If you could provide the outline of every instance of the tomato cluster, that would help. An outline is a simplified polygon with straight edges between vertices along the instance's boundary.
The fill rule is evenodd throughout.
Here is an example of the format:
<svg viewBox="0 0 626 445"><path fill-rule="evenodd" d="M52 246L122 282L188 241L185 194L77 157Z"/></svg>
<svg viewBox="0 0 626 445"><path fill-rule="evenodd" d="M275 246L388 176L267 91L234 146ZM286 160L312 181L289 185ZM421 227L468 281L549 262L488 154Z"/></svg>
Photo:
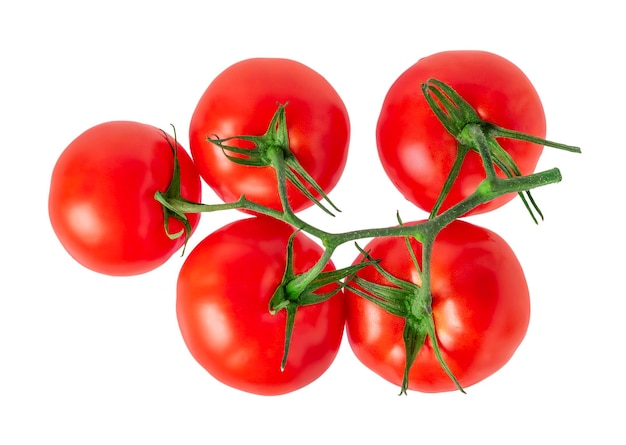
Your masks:
<svg viewBox="0 0 626 445"><path fill-rule="evenodd" d="M88 269L108 275L131 275L149 272L162 264L184 245L198 225L201 211L237 208L249 214L209 234L187 255L178 277L176 313L182 336L192 356L216 379L235 388L256 394L275 395L294 391L318 379L335 360L344 333L357 358L380 376L407 389L429 392L448 391L473 385L497 371L509 360L524 337L529 323L529 294L522 267L506 241L489 230L454 218L444 224L431 245L415 236L374 236L349 267L337 270L330 258L337 239L299 219L295 214L315 203L320 205L340 179L347 160L350 132L349 116L341 97L323 76L301 63L286 59L260 58L237 62L217 76L202 95L190 121L188 154L169 133L142 123L122 121L99 124L77 137L63 152L53 170L49 198L49 217L55 233L69 254ZM541 101L529 80L514 64L499 56L482 51L449 51L423 58L401 75L389 90L382 107L376 131L378 152L385 172L405 198L427 212L444 213L470 198L488 176L480 151L465 146L463 136L447 132L421 86L436 78L453 88L475 111L479 119L468 124L506 128L544 138L546 125ZM543 147L533 140L503 140L501 146L514 163L513 173L521 176L533 173ZM473 206L465 215L494 210L515 196L511 191ZM200 203L202 179L224 202L213 206ZM433 89L434 101L445 109L453 101L448 94ZM436 221L435 214L428 220L400 224L401 231ZM496 164L498 178L512 173ZM458 154L463 147L468 150L461 159ZM325 241L317 244L309 235Z"/></svg>

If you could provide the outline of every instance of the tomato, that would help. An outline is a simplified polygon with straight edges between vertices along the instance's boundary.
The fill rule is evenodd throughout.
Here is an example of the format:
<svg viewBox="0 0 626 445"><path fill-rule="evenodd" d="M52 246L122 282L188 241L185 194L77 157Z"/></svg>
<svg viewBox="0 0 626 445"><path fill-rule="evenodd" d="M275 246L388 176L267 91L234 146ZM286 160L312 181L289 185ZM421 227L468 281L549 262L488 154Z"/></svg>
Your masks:
<svg viewBox="0 0 626 445"><path fill-rule="evenodd" d="M283 209L278 196L276 175L273 167L253 167L238 165L227 159L222 150L207 140L207 136L223 138L244 135L264 135L279 104L287 104L285 109L289 140L289 147L300 163L327 195L334 188L343 172L347 158L350 130L348 114L342 99L325 78L310 68L293 60L274 58L255 58L241 61L227 68L213 80L201 97L191 118L189 133L191 152L201 176L224 202L236 201L242 195L255 202L278 210ZM289 202L294 211L299 211L313 205L311 201L289 182L288 189ZM237 141L231 144L244 148L251 148L250 142ZM307 187L319 200L320 194Z"/></svg>
<svg viewBox="0 0 626 445"><path fill-rule="evenodd" d="M528 327L530 312L529 291L523 271L513 251L501 237L489 230L457 219L444 228L435 239L431 260L431 287L433 316L437 338L444 361L462 386L466 388L488 377L507 363L524 338ZM400 385L403 379L405 360L403 337L404 318L389 313L350 290L345 289L347 309L347 339L357 358L366 366L390 382ZM409 374L408 389L426 392L439 392L455 390L456 386L440 365L433 351L432 338L427 338L417 355ZM419 277L403 238L399 237L380 237L372 240L364 249L375 259L380 259L382 268L400 279L419 284ZM390 282L371 266L359 271L357 275L369 281L389 286ZM411 245L421 266L421 244L413 239ZM362 261L360 257L354 263Z"/></svg>
<svg viewBox="0 0 626 445"><path fill-rule="evenodd" d="M495 54L481 51L449 51L435 54L421 59L402 74L391 86L384 100L377 124L376 135L379 156L385 171L393 183L406 199L426 211L431 211L438 197L457 154L457 142L445 129L430 108L419 86L430 78L435 78L451 86L477 111L480 118L504 128L529 134L541 138L545 138L546 124L543 106L535 89L525 74L511 62ZM440 210L445 210L470 195L485 177L484 167L477 152L469 151L457 179ZM533 143L508 139L500 139L501 146L512 156L523 176L534 172L543 147ZM515 193L509 193L479 206L467 214L483 213L500 207L515 197Z"/></svg>
<svg viewBox="0 0 626 445"><path fill-rule="evenodd" d="M342 339L345 321L345 308L341 291L322 303L298 307L286 368L280 371L284 349L286 322L285 309L270 315L268 304L285 271L287 244L295 229L280 221L262 215L233 222L210 234L191 251L182 267L178 278L176 307L178 322L184 341L195 360L220 382L243 391L264 395L278 395L294 391L311 383L324 373L334 360ZM300 231L295 237L293 247L294 273L302 273L310 269L322 255L321 247ZM337 288L336 283L321 287L320 292L327 292ZM325 270L334 270L333 264L329 263Z"/></svg>
<svg viewBox="0 0 626 445"><path fill-rule="evenodd" d="M63 246L74 259L91 270L108 275L133 275L147 272L161 265L183 245L185 236L172 240L165 233L162 206L153 198L156 191L166 191L172 178L174 163L174 138L149 125L128 121L113 121L94 126L77 137L62 153L53 169L49 194L49 215L53 230ZM201 180L188 153L179 144L176 149L181 173L181 196L198 203L201 198ZM173 233L183 230L183 225L178 221L171 219L169 230ZM200 214L189 214L188 218L193 231L199 222Z"/></svg>

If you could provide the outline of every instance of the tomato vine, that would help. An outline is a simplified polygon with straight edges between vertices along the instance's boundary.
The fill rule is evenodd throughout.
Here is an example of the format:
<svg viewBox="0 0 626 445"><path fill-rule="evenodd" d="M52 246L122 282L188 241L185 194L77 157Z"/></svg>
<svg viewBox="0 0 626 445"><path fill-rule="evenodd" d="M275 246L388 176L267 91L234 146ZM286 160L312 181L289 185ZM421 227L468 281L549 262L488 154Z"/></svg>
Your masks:
<svg viewBox="0 0 626 445"><path fill-rule="evenodd" d="M169 215L175 215L185 225L186 214L237 209L278 219L319 239L324 247L322 256L312 268L302 274L295 274L291 268L291 245L287 249L287 266L281 283L268 303L268 309L272 314L284 309L287 313L287 321L282 369L287 365L290 340L294 327L295 315L299 307L320 302L332 296L328 294L316 295L314 291L333 281L343 287L363 267L376 267L394 286L389 287L367 282L361 279L356 281L363 290L352 287L351 290L368 299L390 313L403 317L406 321L404 335L406 362L401 393L406 393L408 386L408 372L426 336L430 336L439 363L459 389L463 390L439 353L431 305L430 264L434 241L443 228L478 206L508 193L518 193L534 221L543 217L529 190L562 181L562 177L558 167L522 176L513 160L495 138L507 138L527 141L579 154L581 148L554 142L500 127L482 120L474 108L450 86L436 79L430 79L421 85L421 90L432 110L442 124L458 143L457 157L437 201L428 219L418 224L404 225L398 214L398 225L335 233L322 230L310 224L293 211L287 195L287 184L291 183L325 212L333 215L332 211L308 191L307 185L316 190L334 211L339 210L300 165L294 154L290 151L286 113L289 104L277 104L277 110L264 135L239 135L222 138L207 135L207 141L218 146L231 161L252 167L270 166L275 170L282 211L253 202L243 195L235 202L214 204L195 203L182 198L175 189L179 183L178 168L174 168L171 184L166 193L156 192L155 198ZM420 285L395 278L378 265L377 259L372 257L357 244L358 240L376 237L403 237L417 240L422 246ZM476 151L481 157L486 177L470 195L444 211L439 210L459 171L465 156L470 151ZM353 241L366 260L351 266L330 272L324 270L338 246ZM231 146L227 142L237 139L247 141L255 145L250 150ZM506 177L498 177L496 169L502 170Z"/></svg>

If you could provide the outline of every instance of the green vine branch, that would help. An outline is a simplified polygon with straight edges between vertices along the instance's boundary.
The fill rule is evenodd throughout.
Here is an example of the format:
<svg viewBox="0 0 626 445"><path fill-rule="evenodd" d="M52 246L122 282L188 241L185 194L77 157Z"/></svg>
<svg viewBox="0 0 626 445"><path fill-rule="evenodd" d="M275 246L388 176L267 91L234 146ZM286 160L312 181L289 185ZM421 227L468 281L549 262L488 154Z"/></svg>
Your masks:
<svg viewBox="0 0 626 445"><path fill-rule="evenodd" d="M498 127L481 119L473 108L449 86L435 79L430 79L422 85L421 89L433 112L458 143L457 157L428 219L418 224L404 225L398 216L399 225L335 233L319 229L299 217L291 208L287 194L287 183L291 183L325 212L334 216L331 210L339 211L309 174L304 171L289 148L285 106L279 104L265 134L258 136L241 135L224 138L207 138L208 142L220 147L231 161L254 168L268 166L276 169L277 185L283 210L279 211L253 202L242 196L236 202L215 204L193 203L180 196L180 174L174 147L175 165L170 185L165 192L155 192L155 198L163 207L166 231L171 238L185 236L185 245L190 231L186 214L237 209L278 219L320 240L324 248L323 254L314 266L304 273L296 274L292 268L292 239L286 248L287 265L282 280L268 303L268 309L272 314L284 309L287 313L284 352L281 369L287 365L290 342L294 331L295 316L299 307L322 302L330 298L351 280L357 285L349 289L389 312L405 319L404 339L406 359L401 395L407 393L409 371L421 346L429 338L441 366L459 389L463 390L443 359L439 350L432 310L432 298L430 286L430 266L433 244L438 233L450 223L480 205L508 193L518 193L535 222L543 216L529 190L562 181L561 172L556 168L522 176L514 161L495 139L508 138L527 141L577 153L581 148L557 143ZM375 237L405 237L408 249L420 274L421 285L400 280L382 269L377 261L357 246L365 258L362 263L329 272L324 270L338 247L346 243ZM469 150L479 153L482 160L486 176L471 195L441 213L441 206L457 176ZM375 267L390 282L389 287L367 282L357 275L363 267ZM409 241L413 238L422 244L421 271ZM169 217L177 219L185 226L183 231L171 234L168 228ZM237 140L253 142L254 148L240 148L228 143ZM319 293L320 289L330 283L336 283L335 292ZM318 193L328 204L329 209L309 191L309 187ZM496 167L505 173L505 178L496 175Z"/></svg>

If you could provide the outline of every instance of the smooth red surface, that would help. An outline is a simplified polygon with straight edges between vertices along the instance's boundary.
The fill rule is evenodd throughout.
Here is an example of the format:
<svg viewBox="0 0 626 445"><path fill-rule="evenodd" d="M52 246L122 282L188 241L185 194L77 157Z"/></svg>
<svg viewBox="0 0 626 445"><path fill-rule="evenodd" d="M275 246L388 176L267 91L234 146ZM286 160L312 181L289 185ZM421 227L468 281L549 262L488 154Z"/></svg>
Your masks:
<svg viewBox="0 0 626 445"><path fill-rule="evenodd" d="M449 51L434 54L421 59L402 74L390 88L384 100L377 125L376 134L379 157L388 176L405 198L422 209L429 212L433 208L454 161L457 151L457 142L446 130L431 110L419 86L430 78L445 82L457 91L478 113L482 119L504 128L529 134L544 139L546 132L545 114L539 96L527 76L514 64L498 55L481 51ZM485 177L484 167L478 153L469 152L460 173L441 209L445 210L471 194ZM501 145L513 158L524 176L533 172L544 147L532 143L500 138ZM509 193L475 208L469 214L482 213L500 207L515 197L516 193Z"/></svg>
<svg viewBox="0 0 626 445"><path fill-rule="evenodd" d="M62 245L77 262L94 271L111 275L134 275L148 272L161 265L183 245L184 236L172 241L165 233L162 206L153 198L156 191L165 192L173 175L174 153L163 132L149 125L128 121L113 121L96 125L80 135L64 150L53 169L49 195L49 215L52 226ZM178 144L177 153L180 166L182 197L197 202L201 201L201 180L188 153ZM170 232L178 232L184 228L178 221L170 219ZM194 230L200 220L200 214L189 214L188 218ZM174 146L174 138L168 135L169 142Z"/></svg>
<svg viewBox="0 0 626 445"><path fill-rule="evenodd" d="M176 311L182 336L193 357L214 377L225 384L243 391L264 395L275 395L287 393L308 385L324 373L334 360L339 348L344 330L345 310L342 292L321 303L300 307L297 312L288 360L284 371L280 370L284 346L286 315L284 309L271 316L268 309L269 300L280 283L286 266L286 245L294 229L279 221L261 216L233 222L212 233L197 245L185 261L178 278ZM310 269L321 256L321 248L301 231L294 239L294 267L297 274ZM328 293L334 285L327 285L321 290ZM334 268L331 262L325 270Z"/></svg>
<svg viewBox="0 0 626 445"><path fill-rule="evenodd" d="M513 251L501 237L486 229L456 219L437 236L433 250L431 282L432 306L438 341L444 360L463 387L468 387L490 376L508 362L526 334L530 313L529 292L523 271ZM352 349L359 360L379 375L398 386L402 383L405 361L403 337L404 319L390 314L364 298L346 289L347 315L347 337ZM375 259L380 259L382 267L396 277L419 284L421 278L414 267L403 237L374 238L364 249ZM434 354L430 338L427 338L410 371L409 389L425 392L455 391L456 387L442 369ZM358 276L376 283L391 285L372 266L358 271ZM421 244L413 239L412 245L421 266Z"/></svg>
<svg viewBox="0 0 626 445"><path fill-rule="evenodd" d="M349 118L345 105L338 94L325 78L310 68L294 60L271 58L255 58L241 61L227 68L214 79L202 95L194 111L189 127L190 149L198 170L206 182L224 202L236 201L242 195L255 202L278 210L282 208L277 189L276 175L272 167L249 167L236 164L226 158L222 149L207 141L207 137L222 138L243 135L261 136L265 133L279 103L289 103L285 109L291 150L307 172L311 175L327 195L338 182L346 164L350 132ZM311 201L289 183L288 190L290 204L296 212L312 205ZM242 148L250 148L249 143L232 141Z"/></svg>

